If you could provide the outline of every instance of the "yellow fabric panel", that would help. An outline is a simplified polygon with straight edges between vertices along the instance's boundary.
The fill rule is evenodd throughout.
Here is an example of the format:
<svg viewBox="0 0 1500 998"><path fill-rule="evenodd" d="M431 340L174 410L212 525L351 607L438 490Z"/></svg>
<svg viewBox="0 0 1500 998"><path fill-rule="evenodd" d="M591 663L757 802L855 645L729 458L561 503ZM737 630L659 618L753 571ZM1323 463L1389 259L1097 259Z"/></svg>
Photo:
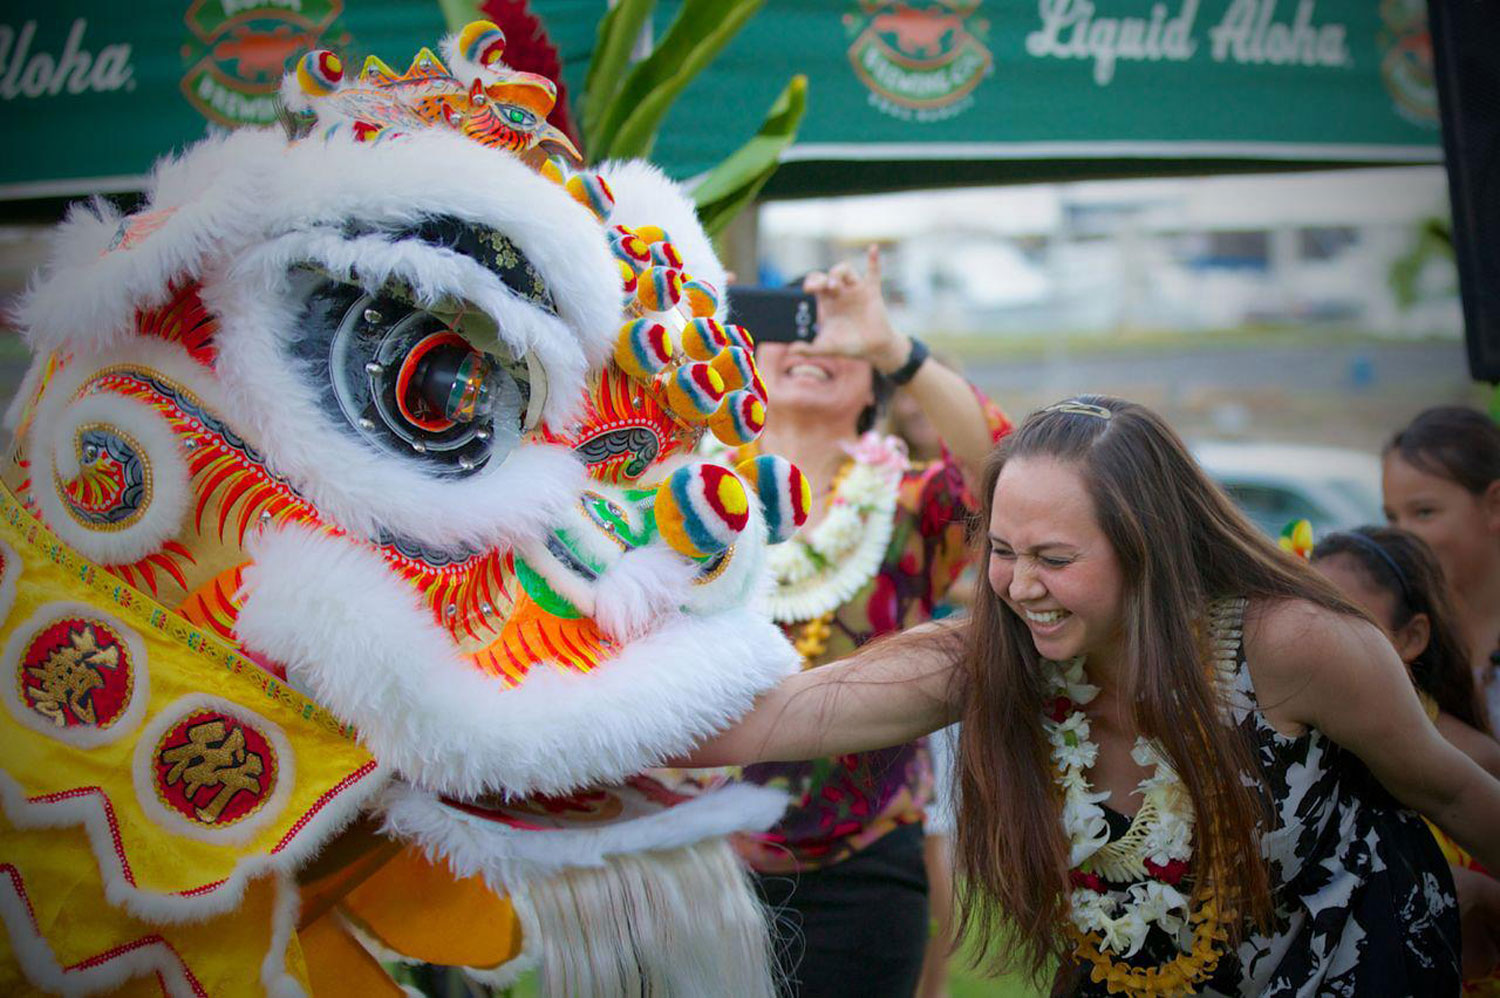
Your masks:
<svg viewBox="0 0 1500 998"><path fill-rule="evenodd" d="M81 829L18 830L0 815L0 890L7 890L18 878L36 924L6 924L7 936L25 940L39 929L58 967L71 968L97 961L121 947L160 953L181 966L214 998L264 997L261 965L274 945L274 921L279 884L273 875L250 881L237 910L195 924L152 925L110 905L88 854ZM121 992L131 997L160 994L153 973L143 968ZM288 976L306 989L307 975L295 946L280 957ZM0 993L11 994L10 984L22 976L14 951L7 949L5 965L0 970ZM289 882L279 889L293 891Z"/></svg>
<svg viewBox="0 0 1500 998"><path fill-rule="evenodd" d="M167 894L226 879L245 857L269 854L295 833L308 834L307 820L340 795L365 793L381 778L370 755L353 740L353 733L312 702L276 680L224 644L69 550L0 488L0 537L20 555L21 566L14 604L0 627L0 648L55 603L85 604L113 617L141 638L145 661L130 664L145 671L150 685L144 713L134 725L106 744L84 749L20 722L27 709L10 701L0 712L0 770L17 782L28 798L94 788L92 799L108 798L118 829L118 841L140 889ZM276 764L281 786L290 785L290 793L275 815L241 844L214 843L167 825L144 809L132 779L137 743L144 740L153 721L172 719L182 709L171 706L183 696L206 693L254 712L289 742L291 759ZM24 673L25 644L5 657L0 681L15 687ZM140 775L145 794L152 794L155 770L148 763ZM184 818L189 829L214 829L213 818ZM81 872L85 865L80 852L73 862ZM260 776L260 786L269 790L269 779ZM106 862L118 870L117 858Z"/></svg>
<svg viewBox="0 0 1500 998"><path fill-rule="evenodd" d="M299 932L299 940L305 957L312 986L311 995L322 998L404 998L404 992L384 971L376 960L351 936L339 924L337 918L329 916L317 920Z"/></svg>
<svg viewBox="0 0 1500 998"><path fill-rule="evenodd" d="M457 879L445 863L431 863L419 848L409 846L348 894L343 903L350 916L386 947L409 958L439 965L492 968L517 957L521 952L522 930L509 899L490 890L479 876Z"/></svg>
<svg viewBox="0 0 1500 998"><path fill-rule="evenodd" d="M1425 817L1423 819L1440 848L1449 865L1472 869L1480 869L1473 859L1471 855L1437 826Z"/></svg>

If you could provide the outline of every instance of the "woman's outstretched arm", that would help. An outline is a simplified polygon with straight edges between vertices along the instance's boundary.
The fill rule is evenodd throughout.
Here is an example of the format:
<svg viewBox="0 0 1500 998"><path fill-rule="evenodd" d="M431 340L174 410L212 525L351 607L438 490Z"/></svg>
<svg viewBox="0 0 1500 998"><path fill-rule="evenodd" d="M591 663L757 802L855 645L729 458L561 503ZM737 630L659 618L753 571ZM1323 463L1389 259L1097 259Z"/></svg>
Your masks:
<svg viewBox="0 0 1500 998"><path fill-rule="evenodd" d="M956 713L957 684L953 681L961 648L961 624L933 623L873 643L844 661L795 674L761 696L751 711L738 723L671 764L679 766L721 766L819 758L901 744L949 724Z"/></svg>

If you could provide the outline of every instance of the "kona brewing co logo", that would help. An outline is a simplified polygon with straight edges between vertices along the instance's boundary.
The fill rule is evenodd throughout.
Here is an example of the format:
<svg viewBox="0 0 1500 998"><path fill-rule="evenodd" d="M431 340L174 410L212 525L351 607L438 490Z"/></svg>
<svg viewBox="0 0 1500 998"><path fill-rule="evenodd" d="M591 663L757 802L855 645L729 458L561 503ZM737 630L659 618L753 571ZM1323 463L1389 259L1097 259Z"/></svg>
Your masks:
<svg viewBox="0 0 1500 998"><path fill-rule="evenodd" d="M207 119L227 127L270 124L276 120L276 94L290 58L317 47L324 32L341 11L343 0L193 0L184 18L194 38L183 46L183 57L190 66L180 85L185 98Z"/></svg>
<svg viewBox="0 0 1500 998"><path fill-rule="evenodd" d="M1399 113L1413 123L1435 128L1440 122L1432 43L1425 4L1420 0L1381 0L1380 11L1383 27L1379 37L1382 48L1381 75Z"/></svg>
<svg viewBox="0 0 1500 998"><path fill-rule="evenodd" d="M847 54L856 73L870 91L870 103L880 111L904 120L935 121L956 116L973 103L972 92L990 71L993 59L979 37L988 33L988 22L972 17L980 0L912 0L859 0L859 14L845 14L844 22L854 40Z"/></svg>

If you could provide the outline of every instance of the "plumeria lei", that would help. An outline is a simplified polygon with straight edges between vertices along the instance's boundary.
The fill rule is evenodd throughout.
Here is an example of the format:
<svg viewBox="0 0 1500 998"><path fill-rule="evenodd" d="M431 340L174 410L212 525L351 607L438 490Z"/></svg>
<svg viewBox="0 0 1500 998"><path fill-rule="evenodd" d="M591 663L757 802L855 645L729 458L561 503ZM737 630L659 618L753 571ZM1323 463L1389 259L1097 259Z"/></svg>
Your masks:
<svg viewBox="0 0 1500 998"><path fill-rule="evenodd" d="M1137 763L1154 771L1136 787L1143 800L1135 825L1142 826L1126 856L1108 848L1109 826L1100 803L1110 794L1094 792L1084 773L1097 759L1098 746L1090 740L1090 721L1082 708L1096 697L1099 690L1085 681L1082 658L1049 668L1049 688L1043 723L1051 748L1056 781L1064 793L1062 820L1069 840L1072 871L1071 918L1079 931L1098 934L1101 949L1130 957L1140 950L1153 923L1179 939L1188 922L1190 898L1177 889L1192 854L1193 809L1180 780L1155 742L1138 737L1131 753ZM1136 865L1148 878L1121 892L1107 889L1104 878L1129 877Z"/></svg>
<svg viewBox="0 0 1500 998"><path fill-rule="evenodd" d="M1043 706L1043 728L1051 747L1055 781L1063 792L1062 822L1070 845L1070 933L1077 956L1093 965L1093 980L1105 983L1111 992L1133 995L1165 995L1189 993L1212 974L1227 938L1228 914L1221 911L1212 890L1200 884L1196 891L1185 893L1184 881L1192 856L1194 813L1189 794L1158 743L1140 736L1132 748L1132 759L1153 772L1136 786L1142 802L1127 834L1112 842L1102 803L1110 794L1095 792L1084 774L1097 761L1098 745L1090 740L1090 723L1084 708L1100 691L1086 681L1083 658L1047 663L1047 691ZM1242 599L1215 600L1209 607L1211 663L1214 680L1221 684L1231 681L1241 634ZM1115 958L1135 956L1155 925L1175 940L1179 955L1157 967L1136 967ZM1110 883L1130 885L1120 890Z"/></svg>
<svg viewBox="0 0 1500 998"><path fill-rule="evenodd" d="M786 623L813 619L847 602L876 574L890 542L901 481L910 464L904 443L897 438L870 431L846 449L851 459L834 486L827 513L816 526L767 551L767 558L776 586L765 598L765 608L774 620Z"/></svg>

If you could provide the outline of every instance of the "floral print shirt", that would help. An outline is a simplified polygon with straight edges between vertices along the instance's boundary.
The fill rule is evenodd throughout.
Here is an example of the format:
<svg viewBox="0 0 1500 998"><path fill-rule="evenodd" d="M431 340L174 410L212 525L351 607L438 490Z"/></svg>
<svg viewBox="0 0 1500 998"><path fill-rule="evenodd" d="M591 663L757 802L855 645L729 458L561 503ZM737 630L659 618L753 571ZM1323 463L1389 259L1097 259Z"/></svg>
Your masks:
<svg viewBox="0 0 1500 998"><path fill-rule="evenodd" d="M780 823L765 833L739 838L740 852L755 870L765 873L801 872L840 862L900 826L920 822L932 789L932 767L924 740L896 747L805 762L754 765L743 770L743 779L789 792L793 801ZM908 466L900 483L893 531L884 557L872 578L834 612L825 650L805 666L811 668L842 659L870 640L930 621L935 606L969 561L968 529L975 505L956 462L945 453L940 460ZM993 438L997 440L1012 428L1000 409L978 392ZM782 624L790 640L798 640L807 622Z"/></svg>

